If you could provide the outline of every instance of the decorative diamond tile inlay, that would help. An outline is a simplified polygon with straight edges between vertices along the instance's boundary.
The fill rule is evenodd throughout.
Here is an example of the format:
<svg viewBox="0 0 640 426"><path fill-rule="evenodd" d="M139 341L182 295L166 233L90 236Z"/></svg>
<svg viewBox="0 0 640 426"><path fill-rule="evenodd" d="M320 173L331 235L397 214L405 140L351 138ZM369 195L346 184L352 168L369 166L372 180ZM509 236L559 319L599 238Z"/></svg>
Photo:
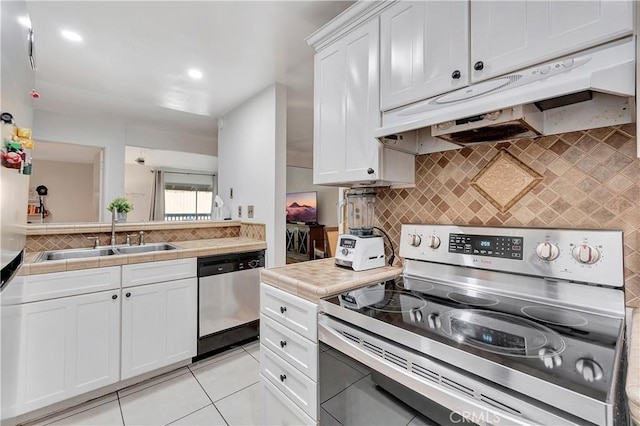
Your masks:
<svg viewBox="0 0 640 426"><path fill-rule="evenodd" d="M539 174L512 155L505 150L500 150L489 162L470 182L473 187L494 206L502 213L507 212L512 206L543 180L543 176Z"/></svg>

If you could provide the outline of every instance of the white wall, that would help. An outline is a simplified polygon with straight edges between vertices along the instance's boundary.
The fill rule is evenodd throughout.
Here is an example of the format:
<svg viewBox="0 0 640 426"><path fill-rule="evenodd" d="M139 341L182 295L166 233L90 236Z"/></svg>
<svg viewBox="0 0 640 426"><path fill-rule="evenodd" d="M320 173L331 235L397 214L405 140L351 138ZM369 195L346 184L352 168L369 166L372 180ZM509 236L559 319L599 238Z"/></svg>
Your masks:
<svg viewBox="0 0 640 426"><path fill-rule="evenodd" d="M125 164L125 196L134 206L133 210L127 214L127 220L130 222L140 222L149 220L150 207L153 176L151 167L135 164Z"/></svg>
<svg viewBox="0 0 640 426"><path fill-rule="evenodd" d="M93 164L76 163L40 160L33 159L33 171L30 177L30 187L36 187L44 184L48 189L48 195L45 199L45 205L52 215L45 222L58 223L85 222L97 222L97 212L94 208L93 201Z"/></svg>
<svg viewBox="0 0 640 426"><path fill-rule="evenodd" d="M243 214L242 221L265 223L267 240L267 266L285 265L285 216L283 212L286 201L285 197L286 187L286 87L280 84L276 84L264 90L223 116L224 124L218 135L219 171L219 194L231 208L233 218L238 219L238 206L242 206ZM254 205L254 219L248 219L246 213L247 205ZM233 199L230 198L230 188L233 188Z"/></svg>
<svg viewBox="0 0 640 426"><path fill-rule="evenodd" d="M318 195L318 223L330 227L337 227L337 213L338 191L338 187L332 187L313 185L313 170L309 168L294 167L288 166L287 171L286 192L294 192L317 191Z"/></svg>
<svg viewBox="0 0 640 426"><path fill-rule="evenodd" d="M33 123L34 139L46 141L59 142L100 147L104 148L104 166L102 202L105 207L111 200L124 195L125 189L124 181L125 145L131 145L141 147L180 150L186 152L192 152L210 155L216 155L216 138L206 138L180 133L175 133L133 126L124 122L107 118L101 119L89 117L72 116L55 112L40 110L35 110ZM108 220L107 210L102 208L100 221Z"/></svg>

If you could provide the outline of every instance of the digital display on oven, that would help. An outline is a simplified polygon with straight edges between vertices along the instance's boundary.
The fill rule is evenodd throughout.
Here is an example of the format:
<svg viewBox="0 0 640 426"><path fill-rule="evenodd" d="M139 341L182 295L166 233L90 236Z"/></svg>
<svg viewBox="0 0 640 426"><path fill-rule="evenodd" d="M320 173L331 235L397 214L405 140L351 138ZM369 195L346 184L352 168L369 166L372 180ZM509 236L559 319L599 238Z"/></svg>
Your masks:
<svg viewBox="0 0 640 426"><path fill-rule="evenodd" d="M515 335L483 326L471 323L455 318L451 318L451 328L452 332L472 341L496 347L509 349L511 353L516 353L526 355L526 342L524 337Z"/></svg>
<svg viewBox="0 0 640 426"><path fill-rule="evenodd" d="M356 242L356 240L355 239L347 238L342 238L340 241L340 247L351 248L355 248Z"/></svg>
<svg viewBox="0 0 640 426"><path fill-rule="evenodd" d="M515 236L495 236L459 234L449 234L449 252L474 255L504 258L519 260L523 260L523 237Z"/></svg>

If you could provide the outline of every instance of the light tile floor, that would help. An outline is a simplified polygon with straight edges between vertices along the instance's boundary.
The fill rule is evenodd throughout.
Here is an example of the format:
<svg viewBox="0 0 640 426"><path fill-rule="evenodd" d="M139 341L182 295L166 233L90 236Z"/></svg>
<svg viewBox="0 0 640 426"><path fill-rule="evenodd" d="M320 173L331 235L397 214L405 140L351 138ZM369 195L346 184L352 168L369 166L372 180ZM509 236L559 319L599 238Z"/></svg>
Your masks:
<svg viewBox="0 0 640 426"><path fill-rule="evenodd" d="M259 342L253 342L171 372L28 424L28 426L61 425L262 425L261 411L262 403L261 389L259 383ZM432 425L429 421L418 415L414 410L383 391L376 388L366 367L323 344L320 356L320 371L321 377L320 396L321 402L320 425L396 425L401 426Z"/></svg>

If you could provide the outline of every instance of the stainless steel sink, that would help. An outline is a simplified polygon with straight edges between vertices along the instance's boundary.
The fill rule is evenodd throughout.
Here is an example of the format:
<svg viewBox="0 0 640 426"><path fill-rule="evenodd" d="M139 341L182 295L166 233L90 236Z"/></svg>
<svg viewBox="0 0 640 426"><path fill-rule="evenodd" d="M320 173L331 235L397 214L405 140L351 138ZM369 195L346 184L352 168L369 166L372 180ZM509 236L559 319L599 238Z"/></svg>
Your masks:
<svg viewBox="0 0 640 426"><path fill-rule="evenodd" d="M91 249L75 249L51 251L47 251L40 254L36 260L36 262L59 260L63 260L106 256L145 253L172 250L178 249L178 247L169 243L151 243L149 244L134 246L126 246L106 247Z"/></svg>
<svg viewBox="0 0 640 426"><path fill-rule="evenodd" d="M52 251L47 251L40 254L35 262L39 262L51 260L60 260L75 259L91 257L95 257L108 256L118 254L113 248L98 248L96 249L75 249Z"/></svg>
<svg viewBox="0 0 640 426"><path fill-rule="evenodd" d="M132 254L154 252L172 250L178 249L178 247L172 244L166 243L149 243L151 244L129 246L117 247L116 249L119 253L124 254Z"/></svg>

